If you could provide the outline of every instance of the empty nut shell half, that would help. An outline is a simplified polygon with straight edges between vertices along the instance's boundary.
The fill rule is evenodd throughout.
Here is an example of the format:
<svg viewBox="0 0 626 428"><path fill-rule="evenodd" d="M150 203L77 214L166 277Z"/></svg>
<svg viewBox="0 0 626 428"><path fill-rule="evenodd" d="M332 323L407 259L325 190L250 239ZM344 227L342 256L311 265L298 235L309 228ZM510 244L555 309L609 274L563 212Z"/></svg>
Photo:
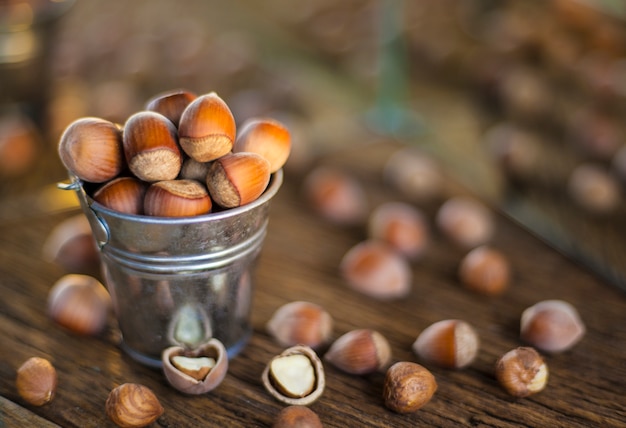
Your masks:
<svg viewBox="0 0 626 428"><path fill-rule="evenodd" d="M221 384L227 373L229 363L226 349L219 340L212 338L200 347L191 351L179 346L170 347L164 350L162 354L163 371L169 384L183 393L197 395L211 391Z"/></svg>
<svg viewBox="0 0 626 428"><path fill-rule="evenodd" d="M299 345L287 349L270 360L262 374L262 382L267 391L277 400L290 405L309 405L318 399L322 394L325 388L325 376L322 362L313 349L307 346Z"/></svg>

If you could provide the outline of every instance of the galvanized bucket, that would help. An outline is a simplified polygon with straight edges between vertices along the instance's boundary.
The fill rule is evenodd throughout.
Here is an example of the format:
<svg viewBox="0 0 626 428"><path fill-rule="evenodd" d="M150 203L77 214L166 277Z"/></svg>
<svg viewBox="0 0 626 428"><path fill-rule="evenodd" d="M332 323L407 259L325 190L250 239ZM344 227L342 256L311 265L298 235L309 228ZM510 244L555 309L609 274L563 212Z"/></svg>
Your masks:
<svg viewBox="0 0 626 428"><path fill-rule="evenodd" d="M245 346L251 333L250 310L254 285L253 271L265 237L269 216L270 202L282 184L283 174L281 170L273 174L267 189L260 198L244 206L194 217L170 218L130 215L110 210L91 199L80 180L72 175L70 184L60 187L76 191L83 211L88 218L101 254L103 277L112 299L114 311L123 338L122 347L134 359L149 366L160 367L162 350L173 345L180 345L192 349L212 337L222 341L231 359Z"/></svg>

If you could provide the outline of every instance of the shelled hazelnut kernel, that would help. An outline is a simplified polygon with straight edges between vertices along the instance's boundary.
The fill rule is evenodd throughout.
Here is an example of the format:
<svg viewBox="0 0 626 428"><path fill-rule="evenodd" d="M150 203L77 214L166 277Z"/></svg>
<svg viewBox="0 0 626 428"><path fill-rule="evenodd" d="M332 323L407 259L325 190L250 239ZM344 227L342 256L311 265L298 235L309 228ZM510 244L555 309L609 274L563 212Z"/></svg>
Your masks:
<svg viewBox="0 0 626 428"><path fill-rule="evenodd" d="M144 198L146 192L148 188L148 184L134 177L119 177L105 183L93 193L93 199L97 202L108 208L122 213L138 215L143 214Z"/></svg>
<svg viewBox="0 0 626 428"><path fill-rule="evenodd" d="M197 98L197 95L187 90L181 89L168 91L155 95L146 102L146 110L157 112L168 118L176 127L178 127L181 115L184 110L193 100Z"/></svg>
<svg viewBox="0 0 626 428"><path fill-rule="evenodd" d="M347 332L334 341L324 356L325 361L330 363L337 368L347 373L351 374L360 375L372 373L387 367L391 360L391 348L389 343L385 337L380 333L374 330L368 329L358 329Z"/></svg>
<svg viewBox="0 0 626 428"><path fill-rule="evenodd" d="M333 320L331 316L324 308L317 304L304 301L294 301L283 305L276 310L266 325L268 331L282 346L292 346L300 344L308 346L315 349L327 343L331 337L333 325Z"/></svg>
<svg viewBox="0 0 626 428"><path fill-rule="evenodd" d="M41 406L51 401L55 396L57 384L57 373L55 368L47 359L38 357L31 357L24 362L17 370L16 385L17 391L21 398L31 405L37 406Z"/></svg>
<svg viewBox="0 0 626 428"><path fill-rule="evenodd" d="M144 427L149 425L154 422L163 414L164 410L157 397L152 390L143 385L134 383L124 383L110 391L105 404L106 413L110 420L120 427Z"/></svg>
<svg viewBox="0 0 626 428"><path fill-rule="evenodd" d="M360 182L348 173L338 168L327 166L318 166L308 173L304 180L303 187L303 192L307 202L319 216L333 223L344 225L354 225L359 224L365 220L369 207L366 193Z"/></svg>
<svg viewBox="0 0 626 428"><path fill-rule="evenodd" d="M171 217L180 217L200 215L211 212L212 202L206 188L199 182L192 180L167 180L154 183L150 185L145 194L144 203L144 210L145 214L150 216Z"/></svg>
<svg viewBox="0 0 626 428"><path fill-rule="evenodd" d="M458 274L462 285L469 290L480 294L494 296L503 293L509 286L511 274L510 264L507 257L500 250L484 245L473 249L464 256L460 263Z"/></svg>
<svg viewBox="0 0 626 428"><path fill-rule="evenodd" d="M544 300L529 307L522 312L520 323L520 333L521 339L540 350L551 353L563 352L572 348L582 339L586 332L586 328L575 307L562 300Z"/></svg>
<svg viewBox="0 0 626 428"><path fill-rule="evenodd" d="M464 368L473 362L477 356L480 345L480 341L476 330L468 323L461 320L449 319L436 322L427 327L421 332L412 346L413 351L426 362L432 363L441 367L455 369Z"/></svg>
<svg viewBox="0 0 626 428"><path fill-rule="evenodd" d="M385 243L372 240L367 240L359 243L349 249L342 259L339 267L341 275L351 288L361 293L380 300L388 300L402 298L410 293L412 281L412 272L408 261Z"/></svg>
<svg viewBox="0 0 626 428"><path fill-rule="evenodd" d="M370 215L368 221L368 236L373 239L377 239L387 243L406 257L412 260L416 259L423 255L429 244L430 236L429 226L423 213L417 208L409 204L401 202L386 202L375 208Z"/></svg>
<svg viewBox="0 0 626 428"><path fill-rule="evenodd" d="M435 378L429 370L418 364L411 362L402 361L394 364L387 370L385 377L383 388L383 395L384 405L389 409L395 412L403 414L415 412L424 406L431 400L437 389L437 383Z"/></svg>
<svg viewBox="0 0 626 428"><path fill-rule="evenodd" d="M95 335L101 332L106 326L111 304L110 296L102 283L93 277L81 274L67 274L55 282L49 292L47 300L47 312L51 319L60 325L75 333L86 335Z"/></svg>
<svg viewBox="0 0 626 428"><path fill-rule="evenodd" d="M86 117L75 120L66 128L60 138L58 149L60 159L67 170L82 180L95 183L101 183L114 178L122 171L125 166L124 154L122 142L122 134L120 128L113 123L100 118Z"/></svg>
<svg viewBox="0 0 626 428"><path fill-rule="evenodd" d="M302 405L293 405L282 408L273 421L272 428L322 428L323 426L319 417L314 411L307 407Z"/></svg>
<svg viewBox="0 0 626 428"><path fill-rule="evenodd" d="M307 405L312 403L320 397L325 389L325 378L324 369L321 361L313 349L303 345L298 345L286 349L280 354L272 358L265 368L262 374L262 382L265 388L273 397L282 402L291 405Z"/></svg>
<svg viewBox="0 0 626 428"><path fill-rule="evenodd" d="M506 392L513 396L521 398L540 392L546 387L548 378L548 368L543 359L536 350L530 347L519 347L507 352L498 359L495 369L495 376L497 380Z"/></svg>
<svg viewBox="0 0 626 428"><path fill-rule="evenodd" d="M456 196L445 201L436 213L436 223L441 232L454 243L463 248L472 248L487 243L492 237L494 233L494 221L490 212L487 207L478 201L472 198L463 196Z"/></svg>
<svg viewBox="0 0 626 428"><path fill-rule="evenodd" d="M383 180L411 201L420 202L430 201L440 196L443 190L444 181L442 172L440 167L434 159L427 154L413 148L406 147L398 150L391 155L384 165L383 176Z"/></svg>
<svg viewBox="0 0 626 428"><path fill-rule="evenodd" d="M233 152L253 152L258 154L265 158L270 164L270 172L273 173L281 169L288 159L291 147L291 136L289 131L282 123L277 120L268 118L255 118L244 122L239 131L232 149Z"/></svg>

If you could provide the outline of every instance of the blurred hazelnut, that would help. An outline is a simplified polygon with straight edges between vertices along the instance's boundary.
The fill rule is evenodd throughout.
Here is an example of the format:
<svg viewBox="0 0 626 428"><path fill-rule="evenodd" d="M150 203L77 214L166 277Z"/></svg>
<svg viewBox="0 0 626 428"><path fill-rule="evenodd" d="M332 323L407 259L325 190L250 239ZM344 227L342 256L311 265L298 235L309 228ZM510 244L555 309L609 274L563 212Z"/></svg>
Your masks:
<svg viewBox="0 0 626 428"><path fill-rule="evenodd" d="M509 262L506 256L499 250L484 245L475 248L465 255L461 261L459 268L459 277L462 285L469 290L481 294L493 296L501 294L509 285L511 275Z"/></svg>
<svg viewBox="0 0 626 428"><path fill-rule="evenodd" d="M319 417L314 411L303 405L292 405L284 408L280 411L274 420L271 428L322 428L323 426Z"/></svg>
<svg viewBox="0 0 626 428"><path fill-rule="evenodd" d="M54 397L57 385L57 374L55 368L48 360L38 357L31 357L20 366L17 371L16 385L17 391L21 398L30 404L36 406L41 406L51 401Z"/></svg>
<svg viewBox="0 0 626 428"><path fill-rule="evenodd" d="M621 202L622 197L621 188L616 178L602 167L598 165L589 163L584 163L577 166L571 173L567 184L569 194L578 205L591 213L600 214L613 212Z"/></svg>
<svg viewBox="0 0 626 428"><path fill-rule="evenodd" d="M492 237L494 233L494 221L488 208L478 201L469 197L457 196L449 199L445 201L436 213L436 223L442 233L453 242L463 248L472 248L487 243Z"/></svg>
<svg viewBox="0 0 626 428"><path fill-rule="evenodd" d="M34 124L30 119L25 116L18 114L10 114L5 116L0 116L0 174L9 177L15 177L20 176L28 172L33 168L39 149L39 142L40 136Z"/></svg>
<svg viewBox="0 0 626 428"><path fill-rule="evenodd" d="M529 307L522 312L520 323L520 335L522 340L543 351L553 353L563 352L570 349L580 341L586 332L586 328L575 307L567 302L560 300L544 300Z"/></svg>
<svg viewBox="0 0 626 428"><path fill-rule="evenodd" d="M42 252L44 260L57 264L68 272L85 274L97 272L100 265L100 255L87 217L82 213L68 218L57 224L50 232L43 245Z"/></svg>
<svg viewBox="0 0 626 428"><path fill-rule="evenodd" d="M332 333L333 323L331 315L319 305L313 303L302 301L293 301L278 308L271 317L266 326L269 333L283 346L291 346L302 344L310 347L314 349L324 345L330 338Z"/></svg>
<svg viewBox="0 0 626 428"><path fill-rule="evenodd" d="M442 193L444 181L440 167L434 159L430 156L413 148L403 148L393 153L385 164L383 172L383 179L410 201L423 202L431 200L437 197Z"/></svg>

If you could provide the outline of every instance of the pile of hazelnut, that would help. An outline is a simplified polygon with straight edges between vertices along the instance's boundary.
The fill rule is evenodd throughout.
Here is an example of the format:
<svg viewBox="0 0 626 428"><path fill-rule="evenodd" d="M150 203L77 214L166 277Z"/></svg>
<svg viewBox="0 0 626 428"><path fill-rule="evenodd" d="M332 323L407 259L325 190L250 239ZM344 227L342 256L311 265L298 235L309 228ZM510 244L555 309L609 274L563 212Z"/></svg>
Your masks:
<svg viewBox="0 0 626 428"><path fill-rule="evenodd" d="M97 202L113 210L128 214L167 217L180 217L207 214L214 210L232 208L247 204L258 198L265 190L272 174L283 166L290 154L291 138L288 129L279 121L268 118L252 118L243 123L238 132L234 117L227 104L214 92L198 96L186 90L179 90L159 94L147 102L145 109L130 116L122 126L100 118L86 117L73 121L61 135L58 147L59 156L66 169L85 183L94 185L95 189L90 196Z"/></svg>

